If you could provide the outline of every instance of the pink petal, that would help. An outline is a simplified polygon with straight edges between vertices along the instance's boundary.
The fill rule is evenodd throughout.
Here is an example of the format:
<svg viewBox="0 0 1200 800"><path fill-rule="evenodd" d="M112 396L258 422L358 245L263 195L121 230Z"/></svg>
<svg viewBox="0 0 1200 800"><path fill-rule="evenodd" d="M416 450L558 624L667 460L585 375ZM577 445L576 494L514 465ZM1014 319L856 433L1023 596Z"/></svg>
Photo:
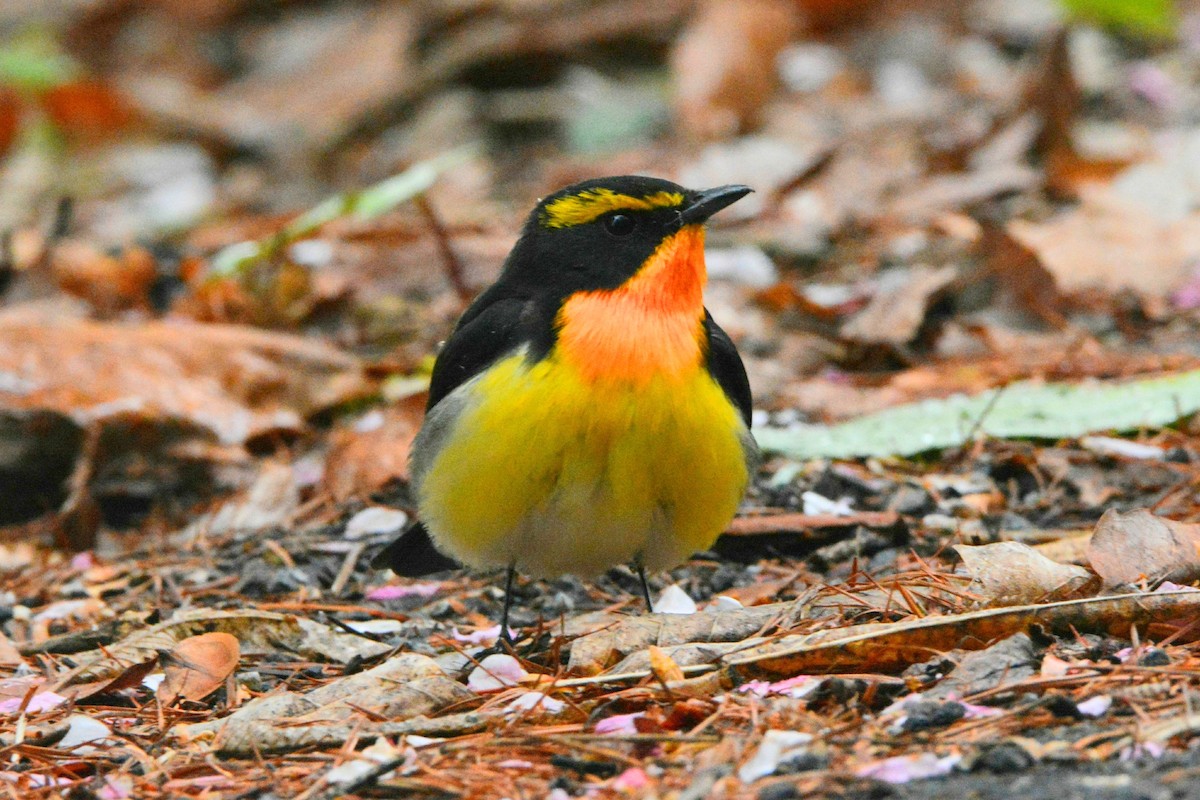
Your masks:
<svg viewBox="0 0 1200 800"><path fill-rule="evenodd" d="M52 692L41 692L32 697L25 709L25 713L36 713L52 709L66 702L67 698ZM17 713L21 706L23 697L13 697L0 702L0 714L12 714Z"/></svg>
<svg viewBox="0 0 1200 800"><path fill-rule="evenodd" d="M125 776L111 776L105 776L105 785L101 786L97 794L102 800L126 800L132 796L132 779Z"/></svg>
<svg viewBox="0 0 1200 800"><path fill-rule="evenodd" d="M468 688L478 693L494 692L517 684L529 676L516 658L507 654L493 654L486 657L469 675L467 683Z"/></svg>
<svg viewBox="0 0 1200 800"><path fill-rule="evenodd" d="M820 685L821 679L810 675L799 675L794 677L770 684L768 689L771 694L783 695L795 698L801 698L812 692Z"/></svg>
<svg viewBox="0 0 1200 800"><path fill-rule="evenodd" d="M452 633L453 638L457 641L473 645L490 645L495 643L500 635L500 625L490 627L478 630L468 634L462 634L455 628ZM515 639L516 633L515 629L509 628L509 633L510 637Z"/></svg>
<svg viewBox="0 0 1200 800"><path fill-rule="evenodd" d="M751 693L763 698L769 693L771 684L764 680L751 680L739 686L737 690L743 693Z"/></svg>
<svg viewBox="0 0 1200 800"><path fill-rule="evenodd" d="M1129 67L1128 78L1130 89L1158 109L1167 110L1176 106L1179 99L1179 90L1171 76L1151 61L1139 61Z"/></svg>
<svg viewBox="0 0 1200 800"><path fill-rule="evenodd" d="M611 716L597 722L594 729L597 734L621 734L626 735L638 733L635 721L645 716L644 711L635 713Z"/></svg>
<svg viewBox="0 0 1200 800"><path fill-rule="evenodd" d="M366 599L380 601L397 599L411 596L430 597L442 589L442 583L418 583L405 585L384 585L371 590L366 593Z"/></svg>
<svg viewBox="0 0 1200 800"><path fill-rule="evenodd" d="M626 790L635 790L644 788L650 784L650 778L641 768L635 767L630 767L618 776L613 782L612 788L623 791Z"/></svg>
<svg viewBox="0 0 1200 800"><path fill-rule="evenodd" d="M520 695L510 702L506 709L513 712L526 711L540 709L549 713L557 713L565 708L565 703L561 700L550 697L541 692L531 691Z"/></svg>
<svg viewBox="0 0 1200 800"><path fill-rule="evenodd" d="M1071 667L1070 663L1053 655L1047 654L1043 659L1040 674L1043 677L1062 677L1066 675Z"/></svg>
<svg viewBox="0 0 1200 800"><path fill-rule="evenodd" d="M967 703L959 701L965 710L964 719L975 719L1000 716L1005 712L1002 709L986 706Z"/></svg>
<svg viewBox="0 0 1200 800"><path fill-rule="evenodd" d="M1077 708L1079 712L1088 717L1096 718L1105 714L1111 706L1113 701L1111 697L1106 695L1098 695L1077 704Z"/></svg>
<svg viewBox="0 0 1200 800"><path fill-rule="evenodd" d="M1166 752L1166 747L1163 743L1157 742L1146 742L1144 743L1136 743L1121 750L1118 757L1122 761L1128 761L1145 757L1156 759L1161 758Z"/></svg>
<svg viewBox="0 0 1200 800"><path fill-rule="evenodd" d="M949 774L961 760L961 756L953 754L940 758L932 753L922 753L915 755L894 757L871 763L857 769L855 774L861 777L869 777L889 783L898 784L920 779L943 776Z"/></svg>

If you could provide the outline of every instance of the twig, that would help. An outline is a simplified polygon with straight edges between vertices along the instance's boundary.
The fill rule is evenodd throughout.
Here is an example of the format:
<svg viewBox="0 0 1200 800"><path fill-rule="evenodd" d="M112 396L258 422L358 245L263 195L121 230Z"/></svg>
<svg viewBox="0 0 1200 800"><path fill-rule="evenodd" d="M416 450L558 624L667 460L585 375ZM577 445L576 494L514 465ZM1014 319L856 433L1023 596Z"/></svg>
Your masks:
<svg viewBox="0 0 1200 800"><path fill-rule="evenodd" d="M356 542L346 554L342 564L330 588L330 593L335 596L339 596L343 592L354 573L355 568L366 547L366 542Z"/></svg>
<svg viewBox="0 0 1200 800"><path fill-rule="evenodd" d="M473 298L474 293L466 283L462 264L454 250L447 230L426 195L419 195L414 201L418 209L429 225L440 253L447 278L461 301L466 304Z"/></svg>
<svg viewBox="0 0 1200 800"><path fill-rule="evenodd" d="M993 410L1001 396L1005 393L1010 384L1006 384L997 388L968 430L957 452L946 461L950 463L954 463L965 459L967 451L986 420Z"/></svg>

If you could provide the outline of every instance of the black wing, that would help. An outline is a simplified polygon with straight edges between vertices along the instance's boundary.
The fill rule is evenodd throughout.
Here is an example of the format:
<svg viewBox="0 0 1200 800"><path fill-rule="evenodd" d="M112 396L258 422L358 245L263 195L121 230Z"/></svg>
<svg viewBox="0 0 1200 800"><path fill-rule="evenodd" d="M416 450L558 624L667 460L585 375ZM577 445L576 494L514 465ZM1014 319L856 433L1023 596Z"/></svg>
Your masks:
<svg viewBox="0 0 1200 800"><path fill-rule="evenodd" d="M479 297L464 314L436 360L431 380L427 409L431 409L456 388L520 345L537 340L533 306L527 299L512 297L498 297L494 291L490 290ZM458 567L457 562L437 551L423 524L415 523L377 555L372 562L374 568L390 568L400 576L417 577Z"/></svg>
<svg viewBox="0 0 1200 800"><path fill-rule="evenodd" d="M707 364L709 371L731 401L739 411L748 428L751 423L752 407L751 390L744 366L733 342L726 332L717 324L706 309L704 327L708 341Z"/></svg>
<svg viewBox="0 0 1200 800"><path fill-rule="evenodd" d="M489 297L490 292L484 292L464 314L436 360L431 379L427 409L430 409L456 388L484 370L498 359L533 338L533 304L525 298L505 297L499 298Z"/></svg>

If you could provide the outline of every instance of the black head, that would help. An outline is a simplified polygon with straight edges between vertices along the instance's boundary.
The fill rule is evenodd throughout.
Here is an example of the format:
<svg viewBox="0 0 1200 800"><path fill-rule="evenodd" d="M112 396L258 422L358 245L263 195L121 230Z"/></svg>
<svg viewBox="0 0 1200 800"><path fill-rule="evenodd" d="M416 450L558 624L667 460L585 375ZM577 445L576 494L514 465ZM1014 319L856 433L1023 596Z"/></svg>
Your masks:
<svg viewBox="0 0 1200 800"><path fill-rule="evenodd" d="M521 237L508 258L502 280L511 285L527 285L540 291L557 288L559 296L581 290L616 289L635 274L665 239L689 225L701 225L713 214L752 191L748 186L732 185L704 191L689 190L667 180L637 176L618 176L584 181L565 188L541 200L528 218Z"/></svg>

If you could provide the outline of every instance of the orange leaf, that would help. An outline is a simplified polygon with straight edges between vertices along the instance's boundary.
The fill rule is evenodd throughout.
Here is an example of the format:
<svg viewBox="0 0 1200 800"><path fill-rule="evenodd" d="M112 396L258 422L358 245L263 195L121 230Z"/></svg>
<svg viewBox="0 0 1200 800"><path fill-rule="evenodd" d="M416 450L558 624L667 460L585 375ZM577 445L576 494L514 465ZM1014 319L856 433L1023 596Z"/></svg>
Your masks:
<svg viewBox="0 0 1200 800"><path fill-rule="evenodd" d="M649 648L649 657L651 669L657 679L664 683L682 680L684 675L678 664L664 650L652 644Z"/></svg>
<svg viewBox="0 0 1200 800"><path fill-rule="evenodd" d="M163 702L173 702L180 698L195 701L203 699L220 687L236 667L240 656L240 647L237 638L227 633L215 632L190 637L180 642L170 651L162 656L165 678L158 690L158 697Z"/></svg>
<svg viewBox="0 0 1200 800"><path fill-rule="evenodd" d="M6 87L0 87L0 157L6 155L14 143L18 134L22 112L19 95L13 89Z"/></svg>
<svg viewBox="0 0 1200 800"><path fill-rule="evenodd" d="M97 81L84 80L60 85L51 89L42 96L41 103L47 114L62 132L73 139L88 141L101 140L127 126L132 121L132 113L126 102L109 87Z"/></svg>

